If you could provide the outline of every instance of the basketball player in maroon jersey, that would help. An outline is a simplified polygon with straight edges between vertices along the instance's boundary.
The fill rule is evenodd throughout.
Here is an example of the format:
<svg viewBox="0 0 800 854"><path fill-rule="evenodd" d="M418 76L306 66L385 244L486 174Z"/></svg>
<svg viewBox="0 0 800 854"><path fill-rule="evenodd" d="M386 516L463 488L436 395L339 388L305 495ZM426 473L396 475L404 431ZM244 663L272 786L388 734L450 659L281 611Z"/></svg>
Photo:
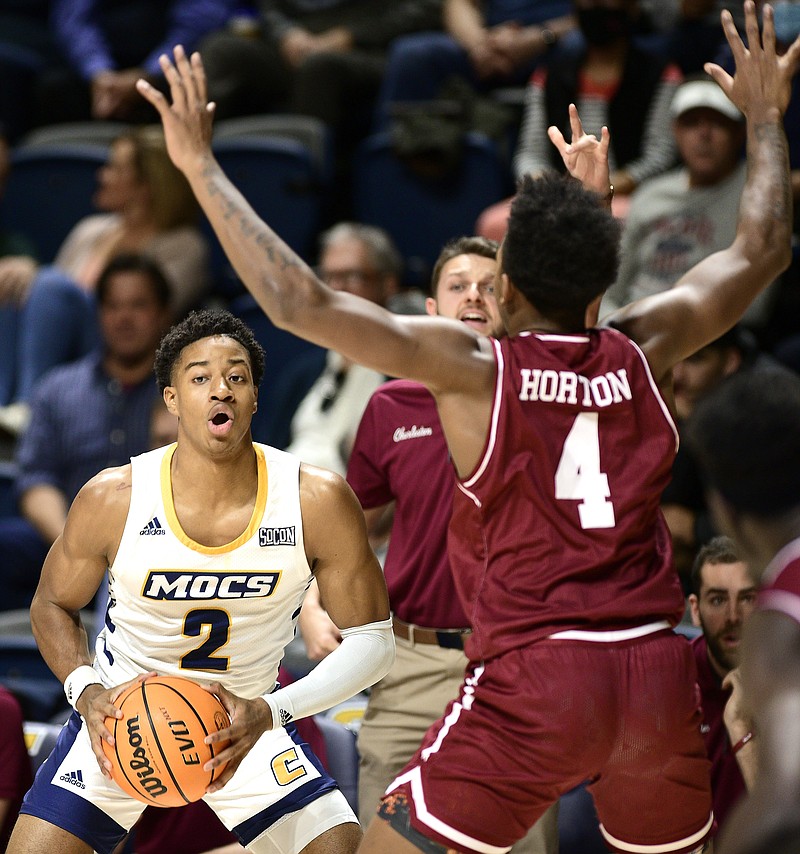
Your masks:
<svg viewBox="0 0 800 854"><path fill-rule="evenodd" d="M329 288L254 212L221 171L210 150L212 115L199 56L162 58L172 104L142 80L139 91L159 110L172 158L187 177L240 277L275 324L380 371L424 383L434 395L458 480L450 536L450 557L463 606L473 630L465 647L471 664L459 698L450 705L384 800L359 849L369 854L462 851L502 854L563 793L588 778L609 848L639 854L701 852L713 822L708 770L695 691L695 668L687 642L670 631L683 612L683 600L658 504L675 454L677 435L669 408L671 367L733 326L755 296L789 264L792 214L787 152L782 120L800 53L800 39L778 57L772 9L765 6L763 39L752 0L746 0L747 49L726 11L722 23L737 65L734 78L714 64L708 70L748 120L748 172L734 244L691 269L672 290L623 308L596 327L600 298L616 276L619 227L602 201L608 192L608 130L599 139L583 133L576 110L571 108L573 144L550 132L576 181L549 176L522 182L499 257L495 292L508 337L497 342L445 318L401 317Z"/></svg>
<svg viewBox="0 0 800 854"><path fill-rule="evenodd" d="M757 605L743 630L741 656L742 694L753 720L752 743L756 753L757 776L747 798L738 806L722 830L718 850L725 854L796 854L800 847L800 490L800 379L792 371L776 368L771 373L743 374L727 379L700 404L690 426L690 435L710 484L709 505L718 528L735 538L755 581L761 585Z"/></svg>

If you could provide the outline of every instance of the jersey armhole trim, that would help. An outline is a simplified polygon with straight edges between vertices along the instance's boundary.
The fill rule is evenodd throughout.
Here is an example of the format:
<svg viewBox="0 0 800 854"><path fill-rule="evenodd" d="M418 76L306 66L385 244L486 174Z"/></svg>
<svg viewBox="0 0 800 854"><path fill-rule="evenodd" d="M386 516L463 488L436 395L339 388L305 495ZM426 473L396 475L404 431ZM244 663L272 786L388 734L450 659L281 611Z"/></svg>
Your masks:
<svg viewBox="0 0 800 854"><path fill-rule="evenodd" d="M478 481L486 469L490 460L497 441L497 433L502 396L503 381L505 365L500 343L497 339L492 338L490 341L493 347L497 366L495 385L488 439L485 452L476 469L469 478L459 482L459 486L463 485L465 491Z"/></svg>

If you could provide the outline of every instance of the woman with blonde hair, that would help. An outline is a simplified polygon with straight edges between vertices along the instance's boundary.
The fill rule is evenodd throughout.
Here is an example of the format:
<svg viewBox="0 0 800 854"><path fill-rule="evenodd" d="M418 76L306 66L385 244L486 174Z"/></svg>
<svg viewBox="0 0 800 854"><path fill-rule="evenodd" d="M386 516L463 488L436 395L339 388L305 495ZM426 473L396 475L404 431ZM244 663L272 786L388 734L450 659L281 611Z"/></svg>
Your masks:
<svg viewBox="0 0 800 854"><path fill-rule="evenodd" d="M84 355L96 341L95 312L93 295L99 273L116 254L133 252L146 254L159 265L171 286L173 314L179 317L202 301L210 281L207 243L197 226L198 208L188 184L169 159L160 126L135 127L118 137L111 145L107 162L99 169L93 203L100 212L81 219L65 239L52 264L41 266L30 256L0 257L0 430L15 434L25 427L27 411L26 400L35 381L49 368Z"/></svg>

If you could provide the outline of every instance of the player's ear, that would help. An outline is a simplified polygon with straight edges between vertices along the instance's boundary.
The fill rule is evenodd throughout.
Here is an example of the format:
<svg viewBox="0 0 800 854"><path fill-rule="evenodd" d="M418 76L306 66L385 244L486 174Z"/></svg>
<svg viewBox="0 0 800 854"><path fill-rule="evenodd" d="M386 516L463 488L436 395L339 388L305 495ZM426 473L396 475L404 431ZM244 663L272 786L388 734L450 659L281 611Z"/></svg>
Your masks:
<svg viewBox="0 0 800 854"><path fill-rule="evenodd" d="M495 294L496 300L499 305L508 305L512 304L518 292L517 289L506 273L501 273L496 281L498 289Z"/></svg>
<svg viewBox="0 0 800 854"><path fill-rule="evenodd" d="M175 387L168 386L164 388L163 396L164 402L169 412L177 417L179 415L178 411L175 391Z"/></svg>

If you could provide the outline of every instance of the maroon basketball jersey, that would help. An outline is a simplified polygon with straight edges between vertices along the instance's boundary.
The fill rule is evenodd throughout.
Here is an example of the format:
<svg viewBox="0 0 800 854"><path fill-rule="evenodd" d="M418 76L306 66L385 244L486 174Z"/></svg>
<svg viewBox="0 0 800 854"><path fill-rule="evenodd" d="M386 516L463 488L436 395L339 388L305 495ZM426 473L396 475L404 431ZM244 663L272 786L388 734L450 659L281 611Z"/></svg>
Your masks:
<svg viewBox="0 0 800 854"><path fill-rule="evenodd" d="M584 334L566 335L525 333L493 343L498 369L490 429L482 458L473 474L457 483L449 540L450 561L473 631L467 650L473 660L485 659L556 632L568 630L603 631L627 629L660 620L678 623L685 604L672 559L670 536L659 507L661 493L667 483L677 448L677 430L640 349L627 337L612 329L594 329Z"/></svg>
<svg viewBox="0 0 800 854"><path fill-rule="evenodd" d="M374 508L396 500L394 520L384 569L392 610L403 621L434 628L466 628L469 624L457 597L447 555L447 531L451 513L455 478L433 396L425 387L415 382L399 380L384 384L372 396L362 417L348 465L347 479L364 508Z"/></svg>
<svg viewBox="0 0 800 854"><path fill-rule="evenodd" d="M780 611L800 623L800 537L785 546L770 563L764 573L758 602L759 608Z"/></svg>

